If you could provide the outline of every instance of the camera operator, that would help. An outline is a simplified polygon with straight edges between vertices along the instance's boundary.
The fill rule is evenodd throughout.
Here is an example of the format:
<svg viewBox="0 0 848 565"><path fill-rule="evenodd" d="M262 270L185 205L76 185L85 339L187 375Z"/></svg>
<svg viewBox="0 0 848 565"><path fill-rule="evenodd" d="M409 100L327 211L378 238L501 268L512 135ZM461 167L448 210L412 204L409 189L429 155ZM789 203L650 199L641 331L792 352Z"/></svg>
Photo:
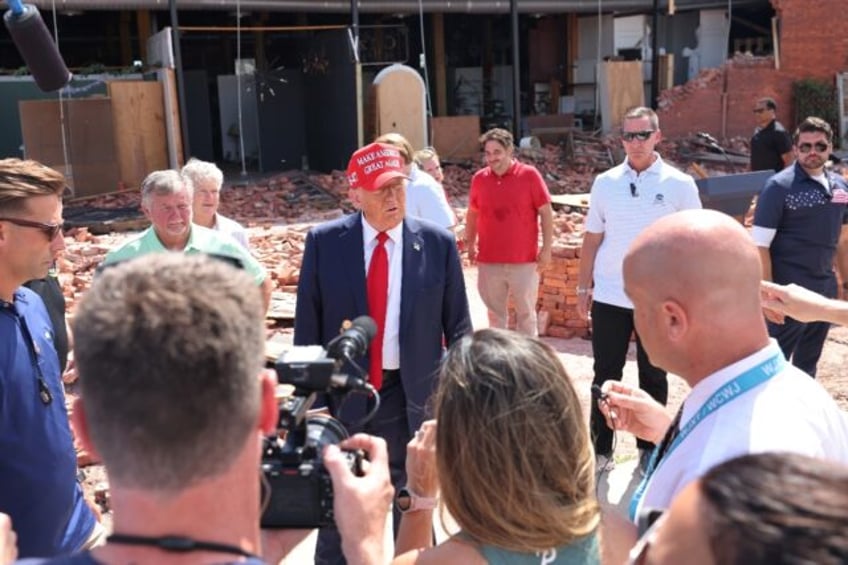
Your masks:
<svg viewBox="0 0 848 565"><path fill-rule="evenodd" d="M279 416L273 373L262 370L264 335L261 294L248 275L219 260L179 254L153 254L107 269L94 283L80 305L74 325L82 397L74 405L73 421L82 445L103 459L110 478L115 530L104 546L49 563L251 563L276 562L310 532L303 530L259 531L261 507L259 463L264 435L276 431ZM325 461L336 491L337 523L344 539L343 549L351 563L383 562L383 526L392 495L385 441L359 434L347 440L341 447L366 451L370 460L361 477L353 475L336 445L325 450Z"/></svg>

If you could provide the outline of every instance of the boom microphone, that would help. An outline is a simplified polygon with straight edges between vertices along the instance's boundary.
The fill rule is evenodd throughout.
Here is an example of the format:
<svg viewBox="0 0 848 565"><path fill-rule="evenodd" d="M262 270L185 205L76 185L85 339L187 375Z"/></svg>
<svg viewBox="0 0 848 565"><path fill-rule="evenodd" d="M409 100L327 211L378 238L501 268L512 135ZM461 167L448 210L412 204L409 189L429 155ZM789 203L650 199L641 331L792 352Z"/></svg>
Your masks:
<svg viewBox="0 0 848 565"><path fill-rule="evenodd" d="M71 73L67 68L56 45L37 8L33 5L21 4L19 0L9 0L10 9L3 16L4 23L10 34L14 43L30 71L38 87L45 92L55 91L65 86L71 80Z"/></svg>

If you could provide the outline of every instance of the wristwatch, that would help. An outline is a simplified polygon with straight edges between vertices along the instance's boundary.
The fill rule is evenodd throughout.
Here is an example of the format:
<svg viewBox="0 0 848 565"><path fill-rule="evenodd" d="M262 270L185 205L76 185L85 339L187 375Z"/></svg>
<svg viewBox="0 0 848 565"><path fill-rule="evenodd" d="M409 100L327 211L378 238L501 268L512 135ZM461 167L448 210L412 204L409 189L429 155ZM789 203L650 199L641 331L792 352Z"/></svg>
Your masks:
<svg viewBox="0 0 848 565"><path fill-rule="evenodd" d="M407 487L401 487L398 491L395 497L395 504L399 511L403 513L435 509L439 498L428 498L417 495Z"/></svg>

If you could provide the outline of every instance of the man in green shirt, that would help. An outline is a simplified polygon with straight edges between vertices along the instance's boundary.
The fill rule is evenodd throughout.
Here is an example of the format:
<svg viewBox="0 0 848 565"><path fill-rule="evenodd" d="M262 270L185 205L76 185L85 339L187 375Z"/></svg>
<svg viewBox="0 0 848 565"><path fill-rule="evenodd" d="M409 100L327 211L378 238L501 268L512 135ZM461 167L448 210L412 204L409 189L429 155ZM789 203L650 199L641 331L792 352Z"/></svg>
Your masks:
<svg viewBox="0 0 848 565"><path fill-rule="evenodd" d="M265 310L269 306L272 289L271 280L262 265L232 237L192 223L192 206L193 186L175 169L151 172L142 182L142 210L152 225L147 229L107 254L102 264L106 265L152 253L171 251L189 254L207 254L236 260L261 288Z"/></svg>

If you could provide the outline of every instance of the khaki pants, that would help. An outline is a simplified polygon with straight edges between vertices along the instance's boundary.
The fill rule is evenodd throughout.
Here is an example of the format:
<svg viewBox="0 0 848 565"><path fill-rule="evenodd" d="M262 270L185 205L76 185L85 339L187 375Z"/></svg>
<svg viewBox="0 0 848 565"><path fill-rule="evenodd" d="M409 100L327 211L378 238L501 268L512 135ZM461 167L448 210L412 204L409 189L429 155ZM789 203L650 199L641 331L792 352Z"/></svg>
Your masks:
<svg viewBox="0 0 848 565"><path fill-rule="evenodd" d="M536 263L478 263L478 290L482 300L487 308L490 327L506 328L508 317L508 298L511 291L516 309L516 331L534 337L538 335L536 306L539 280Z"/></svg>

